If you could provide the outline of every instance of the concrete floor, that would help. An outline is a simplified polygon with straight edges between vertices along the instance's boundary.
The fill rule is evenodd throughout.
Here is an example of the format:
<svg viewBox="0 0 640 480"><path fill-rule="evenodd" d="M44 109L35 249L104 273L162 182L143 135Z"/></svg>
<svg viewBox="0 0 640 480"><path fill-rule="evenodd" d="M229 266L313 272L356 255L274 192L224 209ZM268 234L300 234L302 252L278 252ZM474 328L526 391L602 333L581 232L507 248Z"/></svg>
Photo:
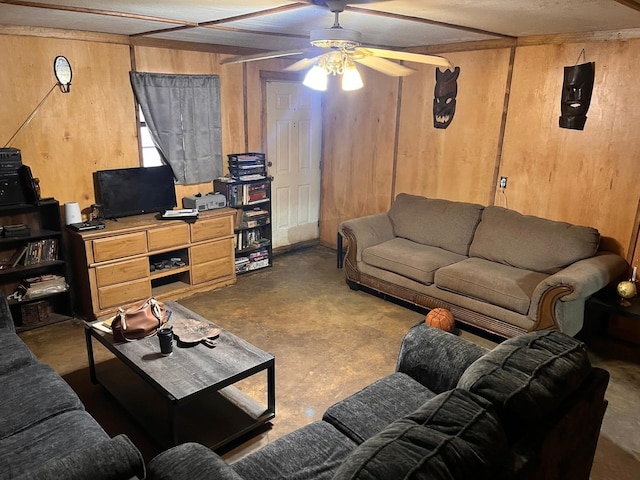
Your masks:
<svg viewBox="0 0 640 480"><path fill-rule="evenodd" d="M232 461L299 427L321 418L327 407L393 371L402 335L414 324L424 319L424 315L367 293L351 291L344 282L344 272L336 268L335 251L319 246L276 256L274 267L238 277L236 285L182 299L180 303L268 352L276 356L276 416L270 427L226 450L223 456ZM603 425L591 479L640 479L640 347L600 335L590 335L586 340L594 364L609 370L611 379L607 394L609 405ZM21 336L39 358L60 373L79 394L88 409L111 435L127 433L148 460L159 451L156 447L128 418L100 386L90 385L82 323L76 320L23 332ZM461 336L487 347L494 346L496 340L468 329L458 329ZM240 384L241 389L257 398L264 393L263 380L258 377ZM98 352L99 361L108 360L109 353Z"/></svg>

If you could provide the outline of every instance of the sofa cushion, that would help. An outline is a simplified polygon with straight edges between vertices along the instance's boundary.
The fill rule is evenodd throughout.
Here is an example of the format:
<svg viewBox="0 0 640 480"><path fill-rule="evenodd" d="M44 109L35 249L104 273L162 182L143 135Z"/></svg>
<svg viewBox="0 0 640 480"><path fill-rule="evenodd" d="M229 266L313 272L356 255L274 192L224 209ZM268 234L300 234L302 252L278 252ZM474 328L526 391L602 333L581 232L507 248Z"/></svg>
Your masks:
<svg viewBox="0 0 640 480"><path fill-rule="evenodd" d="M124 435L119 435L113 438L87 445L65 456L56 456L45 462L34 466L14 480L57 480L61 479L68 480L106 480L132 478L145 478L145 465L142 455L128 437Z"/></svg>
<svg viewBox="0 0 640 480"><path fill-rule="evenodd" d="M441 248L425 245L402 238L397 238L366 248L363 252L363 261L368 264L384 270L390 271L425 284L432 284L434 280L434 274L439 268L465 259L466 257Z"/></svg>
<svg viewBox="0 0 640 480"><path fill-rule="evenodd" d="M461 255L467 255L472 238L484 207L480 205L462 202L457 202L440 199L431 199L420 196L401 193L396 198L388 214L393 224L395 235L418 243L442 248Z"/></svg>
<svg viewBox="0 0 640 480"><path fill-rule="evenodd" d="M495 405L498 412L510 437L515 437L545 418L559 406L562 401L578 388L590 372L591 367L584 344L572 337L556 331L539 331L524 334L507 340L477 360L467 369L458 382L458 387L465 389L485 398Z"/></svg>
<svg viewBox="0 0 640 480"><path fill-rule="evenodd" d="M63 379L48 366L38 363L15 370L1 377L2 387L0 391L0 404L5 412L11 412L11 414L0 417L0 438L12 435L19 431L30 427L60 413L72 410L82 410L84 407L75 393Z"/></svg>
<svg viewBox="0 0 640 480"><path fill-rule="evenodd" d="M469 250L469 256L479 257L524 269L540 272L553 273L581 259L592 257L598 251L600 236L596 229L532 216L523 215L515 211L495 206L484 208L481 221L477 228Z"/></svg>
<svg viewBox="0 0 640 480"><path fill-rule="evenodd" d="M526 270L478 258L470 258L439 269L435 275L435 284L439 288L457 293L493 304L524 315L528 314L532 295L537 285L550 275L547 274Z"/></svg>
<svg viewBox="0 0 640 480"><path fill-rule="evenodd" d="M378 433L385 427L394 421L412 412L435 394L404 373L394 373L369 385L360 391L333 405L324 413L323 420L333 425L345 435L358 444Z"/></svg>
<svg viewBox="0 0 640 480"><path fill-rule="evenodd" d="M35 465L39 465L53 458L60 458L71 454L89 445L109 439L109 437L100 426L87 412L76 410L62 413L0 440L0 479L10 479L28 471Z"/></svg>
<svg viewBox="0 0 640 480"><path fill-rule="evenodd" d="M20 338L14 333L3 331L0 335L0 360L0 374L5 374L10 372L25 365L37 363L37 359Z"/></svg>
<svg viewBox="0 0 640 480"><path fill-rule="evenodd" d="M357 445L340 433L332 426L325 422L317 421L279 438L233 464L232 468L245 480L285 479L292 480L305 480L312 479L316 480L331 479L339 466Z"/></svg>
<svg viewBox="0 0 640 480"><path fill-rule="evenodd" d="M377 435L366 441L351 453L334 476L335 480L359 479L364 480L412 479L473 479L493 478L492 473L498 470L507 450L505 435L489 403L467 391L455 389L438 395L410 415L391 424Z"/></svg>
<svg viewBox="0 0 640 480"><path fill-rule="evenodd" d="M160 453L149 462L145 480L176 480L180 479L189 480L195 479L236 480L244 480L232 468L228 463L206 446L193 442L186 442L173 447Z"/></svg>

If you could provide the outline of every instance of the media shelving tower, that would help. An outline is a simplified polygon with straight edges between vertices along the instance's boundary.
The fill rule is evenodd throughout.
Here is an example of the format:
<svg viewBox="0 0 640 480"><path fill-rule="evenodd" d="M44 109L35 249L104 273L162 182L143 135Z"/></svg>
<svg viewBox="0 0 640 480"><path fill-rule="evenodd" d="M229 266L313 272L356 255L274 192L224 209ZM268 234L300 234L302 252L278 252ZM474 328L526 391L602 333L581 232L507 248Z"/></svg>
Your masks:
<svg viewBox="0 0 640 480"><path fill-rule="evenodd" d="M235 267L237 275L272 266L272 239L271 218L272 214L271 203L271 178L267 176L264 153L245 153L228 155L230 176L214 180L214 191L225 195L228 206L237 210L234 231Z"/></svg>

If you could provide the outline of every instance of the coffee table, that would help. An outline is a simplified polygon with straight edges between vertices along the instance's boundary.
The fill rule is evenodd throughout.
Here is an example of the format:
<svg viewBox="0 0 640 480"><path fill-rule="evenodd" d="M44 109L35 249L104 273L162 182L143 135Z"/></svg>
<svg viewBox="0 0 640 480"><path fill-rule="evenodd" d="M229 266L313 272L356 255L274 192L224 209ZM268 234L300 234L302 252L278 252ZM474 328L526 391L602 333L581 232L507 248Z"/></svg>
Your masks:
<svg viewBox="0 0 640 480"><path fill-rule="evenodd" d="M114 343L112 335L101 329L101 321L85 322L85 333L91 381L102 385L162 446L175 445L182 441L197 441L216 449L266 423L275 416L275 357L222 328L215 348L199 344L185 348L178 347L175 340L172 356L163 356L160 352L158 338L154 336L132 342ZM266 372L266 407L232 385L259 373ZM172 312L172 318L188 318L206 322L209 321L175 302L165 302L166 308ZM96 363L94 355L94 340L102 345L119 360ZM167 409L159 408L163 403Z"/></svg>

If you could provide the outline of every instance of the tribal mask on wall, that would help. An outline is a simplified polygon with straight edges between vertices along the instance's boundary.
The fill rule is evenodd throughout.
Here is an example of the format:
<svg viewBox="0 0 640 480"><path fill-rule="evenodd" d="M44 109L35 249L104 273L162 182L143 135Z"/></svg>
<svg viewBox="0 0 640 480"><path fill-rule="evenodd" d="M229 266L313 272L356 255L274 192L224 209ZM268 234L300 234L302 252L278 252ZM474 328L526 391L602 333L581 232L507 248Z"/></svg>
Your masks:
<svg viewBox="0 0 640 480"><path fill-rule="evenodd" d="M457 80L460 73L460 67L455 67L454 70L447 69L442 73L439 68L435 68L436 78L436 83L434 91L433 113L434 125L435 128L443 129L447 128L453 119L455 113L457 90Z"/></svg>
<svg viewBox="0 0 640 480"><path fill-rule="evenodd" d="M591 62L564 68L564 79L561 102L561 110L562 114L559 118L559 126L563 128L583 130L587 117L586 115L589 108L594 84L595 66L595 62Z"/></svg>

